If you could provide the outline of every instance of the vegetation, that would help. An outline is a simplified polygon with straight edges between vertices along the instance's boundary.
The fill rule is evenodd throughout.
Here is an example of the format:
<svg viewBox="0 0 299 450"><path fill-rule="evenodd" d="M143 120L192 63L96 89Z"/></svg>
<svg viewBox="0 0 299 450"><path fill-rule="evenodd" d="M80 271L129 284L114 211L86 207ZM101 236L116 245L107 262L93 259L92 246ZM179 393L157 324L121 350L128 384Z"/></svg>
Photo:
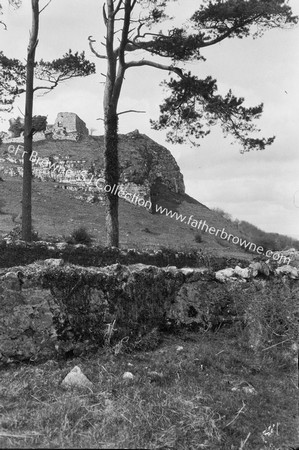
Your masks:
<svg viewBox="0 0 299 450"><path fill-rule="evenodd" d="M194 240L195 238L195 242L200 243L202 243L203 240L202 235L200 232L197 232L195 235Z"/></svg>
<svg viewBox="0 0 299 450"><path fill-rule="evenodd" d="M241 144L243 151L260 150L273 143L275 137L265 138L254 137L258 130L253 121L259 118L263 110L263 104L252 107L244 107L244 98L236 98L230 90L224 97L218 93L216 80L209 76L204 79L200 79L184 69L185 63L195 61L205 62L201 49L215 45L226 39L262 36L268 29L289 27L297 23L298 19L284 0L239 0L216 0L203 3L193 14L187 24L177 27L169 26L167 11L173 2L169 0L108 0L103 7L103 20L106 27L106 33L103 54L94 48L95 40L89 37L90 48L97 57L106 60L107 66L103 107L104 111L105 141L104 175L106 184L113 186L119 184L118 141L118 123L119 115L133 110L118 112L118 104L126 71L131 68L150 67L168 72L175 77L164 83L170 94L160 107L161 115L157 121L152 121L152 126L158 130L167 130L167 137L170 142L181 143L186 140L194 142L210 133L210 128L217 123L221 125L223 132L230 135ZM119 246L118 197L110 193L106 193L106 217L107 245ZM132 54L136 54L139 59L131 60ZM148 59L143 56L146 52ZM160 28L164 22L164 29ZM163 58L166 63L160 62Z"/></svg>
<svg viewBox="0 0 299 450"><path fill-rule="evenodd" d="M258 366L251 352L234 332L221 330L215 333L180 333L176 336L164 335L163 345L152 351L134 352L130 354L104 349L91 357L62 361L49 361L40 365L29 365L0 372L2 405L5 412L2 416L0 443L2 448L133 448L195 450L203 448L229 450L233 449L286 450L296 445L296 384L294 354L287 343L277 348L266 350ZM74 388L68 391L61 387L60 382L75 365L79 365L83 372L93 383L93 388L83 390ZM123 373L129 370L135 377L131 380L123 380Z"/></svg>
<svg viewBox="0 0 299 450"><path fill-rule="evenodd" d="M48 92L54 89L62 82L76 77L87 76L95 72L95 65L86 60L84 52L80 54L77 52L73 54L71 50L61 58L55 60L51 62L40 61L36 63L36 50L38 45L39 25L39 18L41 14L51 1L41 8L39 0L31 0L32 20L32 24L27 51L26 65L15 59L9 59L0 51L0 66L1 70L0 81L0 97L1 103L5 106L1 109L8 110L13 104L16 97L23 93L25 93L24 144L23 180L22 201L22 238L27 241L32 241L32 163L31 159L33 135L36 131L40 130L34 125L38 124L39 128L45 127L45 122L37 119L34 124L33 117L33 107L34 93L39 90ZM42 85L34 87L34 77L44 83Z"/></svg>
<svg viewBox="0 0 299 450"><path fill-rule="evenodd" d="M78 244L90 245L92 242L92 238L84 226L80 226L80 227L74 230L73 231L69 239L67 239L67 242L71 244L73 243Z"/></svg>
<svg viewBox="0 0 299 450"><path fill-rule="evenodd" d="M237 219L233 219L231 215L223 210L219 208L213 208L213 212L214 211L225 219L232 224L237 227L239 236L246 239L251 242L256 244L258 246L262 246L265 250L280 251L292 248L299 250L299 241L288 236L276 233L272 233L266 232L253 225L248 222Z"/></svg>
<svg viewBox="0 0 299 450"><path fill-rule="evenodd" d="M19 137L22 131L23 133L24 131L24 121L19 115L16 119L12 118L9 120L10 126L8 130L9 131L13 133L14 137ZM46 130L47 122L47 118L48 117L39 115L37 116L33 116L32 119L32 134L34 134L37 132L45 131Z"/></svg>

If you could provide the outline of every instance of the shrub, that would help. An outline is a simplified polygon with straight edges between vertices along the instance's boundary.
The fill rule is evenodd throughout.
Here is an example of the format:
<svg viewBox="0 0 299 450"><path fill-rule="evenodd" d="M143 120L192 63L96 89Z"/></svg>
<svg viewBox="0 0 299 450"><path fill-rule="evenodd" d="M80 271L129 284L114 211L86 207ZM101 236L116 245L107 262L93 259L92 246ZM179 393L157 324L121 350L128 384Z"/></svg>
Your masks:
<svg viewBox="0 0 299 450"><path fill-rule="evenodd" d="M72 231L70 238L67 238L66 241L68 243L72 243L79 244L90 245L92 242L92 238L84 226L82 226Z"/></svg>
<svg viewBox="0 0 299 450"><path fill-rule="evenodd" d="M200 232L197 232L195 235L195 242L200 243L202 243L203 239L202 240L202 236Z"/></svg>
<svg viewBox="0 0 299 450"><path fill-rule="evenodd" d="M7 236L11 238L13 241L18 240L22 240L22 226L20 225L18 225L12 229L8 234ZM38 232L33 229L32 230L32 241L38 241L39 239Z"/></svg>

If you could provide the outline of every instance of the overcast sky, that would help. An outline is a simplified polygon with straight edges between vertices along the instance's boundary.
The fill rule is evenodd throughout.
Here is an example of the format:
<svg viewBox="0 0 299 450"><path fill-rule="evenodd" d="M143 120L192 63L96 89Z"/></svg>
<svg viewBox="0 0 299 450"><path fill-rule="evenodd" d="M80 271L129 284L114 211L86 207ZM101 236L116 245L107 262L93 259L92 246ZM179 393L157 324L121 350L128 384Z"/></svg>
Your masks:
<svg viewBox="0 0 299 450"><path fill-rule="evenodd" d="M130 109L146 110L146 114L128 114L120 116L119 132L124 133L137 129L168 148L176 159L184 176L187 193L209 207L220 207L235 217L252 223L266 231L282 233L299 239L299 154L298 150L299 88L299 27L288 30L270 30L261 38L232 39L206 49L202 53L207 58L207 62L194 62L186 67L203 78L209 75L217 79L220 92L224 94L231 88L236 96L245 96L248 106L264 102L264 113L259 125L265 138L276 134L275 143L262 152L239 153L239 144L233 144L215 127L210 135L200 142L200 147L194 149L188 145L175 146L166 143L164 133L150 130L149 119L158 117L159 105L163 98L163 90L160 84L168 73L151 68L136 68L127 73L120 102L119 111ZM53 123L58 112L68 111L77 113L86 123L89 129L96 128L95 134L103 134L102 122L95 119L102 117L103 77L100 72L105 72L105 61L97 59L89 50L87 38L90 34L101 43L105 32L101 16L102 0L54 0L41 15L39 42L37 49L37 59L50 60L61 56L69 50L85 50L87 58L96 63L98 73L88 78L68 81L49 94L36 98L34 114L48 115L48 123ZM16 11L7 7L4 15L9 31L0 30L1 48L7 56L25 60L31 22L29 0L26 0L20 9ZM199 2L194 0L177 0L172 11L176 23L191 14ZM299 0L289 0L294 13L299 15ZM17 104L24 112L24 98L20 97ZM0 124L1 130L7 130L7 121ZM16 108L14 116L21 114Z"/></svg>

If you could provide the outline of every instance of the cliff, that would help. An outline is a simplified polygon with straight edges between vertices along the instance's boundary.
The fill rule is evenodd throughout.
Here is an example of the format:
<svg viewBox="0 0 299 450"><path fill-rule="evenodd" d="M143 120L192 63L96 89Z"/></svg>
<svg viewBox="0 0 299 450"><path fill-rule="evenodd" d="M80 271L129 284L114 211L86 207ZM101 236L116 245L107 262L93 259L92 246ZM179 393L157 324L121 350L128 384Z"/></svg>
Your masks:
<svg viewBox="0 0 299 450"><path fill-rule="evenodd" d="M103 176L103 164L104 142L103 137L94 137L85 135L84 139L78 142L65 139L47 139L34 142L32 160L34 177L42 181L53 180L61 187L75 191L79 191L77 197L86 199L90 202L103 199L99 186L99 181ZM154 195L156 190L164 187L175 193L184 194L185 190L183 176L174 158L168 150L145 135L136 131L119 136L120 188L145 200L149 200ZM21 177L23 172L22 163L22 146L12 142L5 142L0 148L0 176Z"/></svg>

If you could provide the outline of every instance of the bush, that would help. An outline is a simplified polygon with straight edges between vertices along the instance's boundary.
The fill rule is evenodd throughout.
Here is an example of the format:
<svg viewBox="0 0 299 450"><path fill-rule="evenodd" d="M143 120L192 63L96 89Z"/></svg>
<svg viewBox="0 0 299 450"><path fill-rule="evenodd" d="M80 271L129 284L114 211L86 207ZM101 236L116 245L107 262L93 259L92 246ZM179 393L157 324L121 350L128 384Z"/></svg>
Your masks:
<svg viewBox="0 0 299 450"><path fill-rule="evenodd" d="M84 226L81 226L73 231L70 237L66 239L66 242L70 244L79 244L90 245L92 242L92 238Z"/></svg>
<svg viewBox="0 0 299 450"><path fill-rule="evenodd" d="M195 242L200 243L202 243L203 239L202 240L202 236L200 232L197 232L195 235Z"/></svg>
<svg viewBox="0 0 299 450"><path fill-rule="evenodd" d="M12 229L8 234L7 236L11 238L13 241L18 240L22 240L22 226L20 225L18 225ZM39 239L38 232L33 229L32 230L32 241L38 241Z"/></svg>

